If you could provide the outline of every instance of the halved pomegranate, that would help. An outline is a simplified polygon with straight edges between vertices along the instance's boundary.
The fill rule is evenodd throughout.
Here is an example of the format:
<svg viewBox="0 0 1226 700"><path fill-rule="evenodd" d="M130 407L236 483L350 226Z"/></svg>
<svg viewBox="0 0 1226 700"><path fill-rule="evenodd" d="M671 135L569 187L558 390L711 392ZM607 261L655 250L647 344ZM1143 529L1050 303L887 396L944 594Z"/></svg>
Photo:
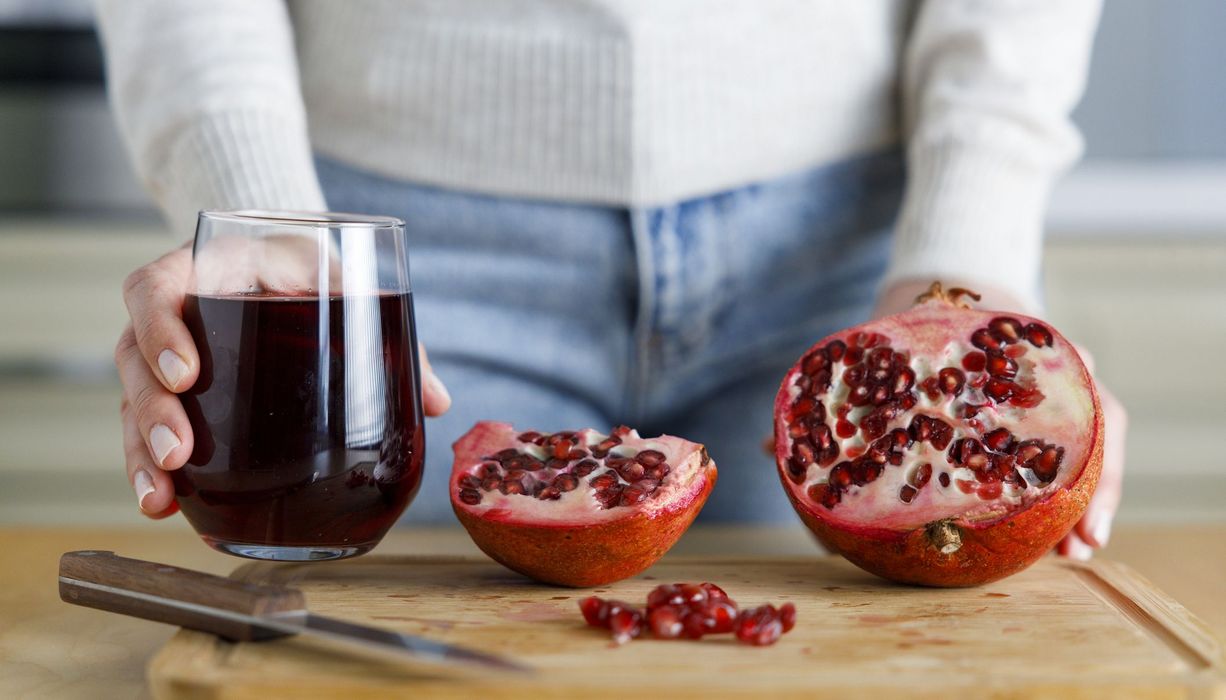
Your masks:
<svg viewBox="0 0 1226 700"><path fill-rule="evenodd" d="M716 466L702 445L671 436L644 438L623 425L607 436L592 429L552 433L520 432L507 423L481 421L454 444L455 460L450 484L453 509L479 548L506 567L543 582L579 587L599 585L632 576L653 565L679 538L700 511L716 480Z"/></svg>
<svg viewBox="0 0 1226 700"><path fill-rule="evenodd" d="M911 310L830 335L812 347L784 377L775 405L775 452L780 478L798 514L824 545L872 573L897 581L938 586L972 586L1001 578L1027 567L1060 541L1080 518L1096 486L1101 466L1103 427L1098 397L1091 377L1073 346L1047 323L1026 316L976 310L961 301L976 294L959 288L944 292L936 282Z"/></svg>

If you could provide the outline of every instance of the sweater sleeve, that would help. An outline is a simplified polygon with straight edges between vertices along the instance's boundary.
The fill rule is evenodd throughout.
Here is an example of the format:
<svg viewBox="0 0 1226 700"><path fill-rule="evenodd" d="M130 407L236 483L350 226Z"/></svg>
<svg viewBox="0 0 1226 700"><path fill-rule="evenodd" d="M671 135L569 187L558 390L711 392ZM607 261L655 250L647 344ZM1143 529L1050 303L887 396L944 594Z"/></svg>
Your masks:
<svg viewBox="0 0 1226 700"><path fill-rule="evenodd" d="M924 0L919 6L904 55L902 98L909 175L886 284L907 279L939 279L979 280L1005 290L1037 309L1044 213L1051 184L1081 154L1081 139L1069 116L1083 90L1100 0Z"/></svg>
<svg viewBox="0 0 1226 700"><path fill-rule="evenodd" d="M326 208L314 169L298 75L290 20L283 0L97 0L96 13L104 48L110 97L123 138L139 175L177 234L192 235L198 210L247 208L317 210Z"/></svg>

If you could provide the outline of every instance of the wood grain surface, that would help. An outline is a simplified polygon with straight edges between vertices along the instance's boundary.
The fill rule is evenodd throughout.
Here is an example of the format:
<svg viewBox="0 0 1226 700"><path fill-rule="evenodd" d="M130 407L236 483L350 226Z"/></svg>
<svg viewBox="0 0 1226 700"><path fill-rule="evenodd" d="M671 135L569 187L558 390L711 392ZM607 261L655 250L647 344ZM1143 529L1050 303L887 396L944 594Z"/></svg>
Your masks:
<svg viewBox="0 0 1226 700"><path fill-rule="evenodd" d="M59 600L56 582L60 554L78 549L111 549L121 554L219 574L228 574L243 562L208 549L180 518L132 527L0 527L0 690L0 698L119 698L149 698L146 676L149 662L176 632L172 627L66 604ZM1211 625L1218 639L1226 639L1226 602L1222 583L1226 578L1226 524L1119 526L1104 557L1127 563ZM672 551L679 555L816 556L811 536L801 528L723 527L693 527ZM479 554L459 528L399 528L376 551L377 555ZM1112 645L1113 639L1097 639L1097 645ZM873 650L856 647L850 653L869 653ZM969 658L977 653L973 647L962 651Z"/></svg>
<svg viewBox="0 0 1226 700"><path fill-rule="evenodd" d="M798 605L798 626L772 648L746 648L727 635L698 641L639 640L614 648L605 632L584 626L576 602L590 593L536 584L483 559L373 556L343 562L303 565L250 564L234 574L247 582L288 584L303 591L313 611L507 655L538 669L534 677L519 679L480 673L464 680L429 678L384 662L351 656L298 639L235 644L195 632L180 631L151 662L149 679L156 698L258 699L274 693L296 697L614 698L666 696L671 698L772 697L842 698L854 694L926 698L983 697L986 691L1004 697L1196 697L1226 692L1222 649L1204 625L1126 566L1104 561L1081 565L1049 559L1006 581L975 589L937 590L893 585L866 574L837 558L669 557L641 576L594 590L597 594L638 602L661 581L715 581L743 605L790 601Z"/></svg>

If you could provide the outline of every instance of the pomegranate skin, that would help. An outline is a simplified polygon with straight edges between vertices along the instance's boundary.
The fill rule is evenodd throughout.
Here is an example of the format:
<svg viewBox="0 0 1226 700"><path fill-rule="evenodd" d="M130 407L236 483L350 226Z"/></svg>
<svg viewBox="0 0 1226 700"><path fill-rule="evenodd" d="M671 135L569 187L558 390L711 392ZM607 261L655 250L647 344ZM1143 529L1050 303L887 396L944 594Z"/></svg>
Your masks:
<svg viewBox="0 0 1226 700"><path fill-rule="evenodd" d="M926 527L904 532L877 530L852 531L832 526L811 509L799 502L792 490L788 489L789 498L804 523L824 547L843 556L858 567L883 578L903 583L937 587L973 587L996 581L1022 571L1055 547L1079 520L1095 490L1101 469L1103 443L1101 412L1094 425L1095 439L1090 458L1081 477L1075 483L1021 512L994 521L974 523L960 518L949 522L958 529L962 547L952 554L943 554Z"/></svg>
<svg viewBox="0 0 1226 700"><path fill-rule="evenodd" d="M691 443L694 447L682 461L672 465L674 475L692 474L684 486L669 494L666 502L656 504L649 512L638 506L620 506L608 512L614 517L600 517L598 522L584 522L584 513L577 513L573 522L532 522L532 518L503 509L482 512L464 504L456 498L456 480L472 462L473 446L487 426L511 428L505 424L481 423L454 444L456 456L452 482L452 503L455 514L479 549L505 567L541 582L575 588L598 586L631 577L650 567L672 547L692 523L706 501L717 479L716 465L702 446Z"/></svg>
<svg viewBox="0 0 1226 700"><path fill-rule="evenodd" d="M942 518L914 527L877 527L872 523L850 523L831 514L831 510L805 497L804 485L788 479L787 464L789 457L789 418L796 396L788 393L806 357L819 348L828 347L833 340L847 341L854 333L913 327L932 320L931 314L973 314L981 320L950 324L958 330L1001 314L992 312L941 306L931 301L898 315L835 333L817 342L785 376L775 403L776 428L775 443L777 470L786 494L803 522L825 548L839 554L866 571L896 582L935 587L972 587L995 581L1023 570L1053 549L1081 518L1095 490L1101 472L1103 448L1103 422L1100 402L1090 374L1067 340L1048 325L1056 347L1067 346L1069 362L1075 361L1077 382L1087 390L1093 406L1092 419L1084 431L1085 457L1080 464L1065 464L1071 476L1062 483L1051 485L1043 497L1003 513L961 515ZM1026 323L1038 321L1019 314L1008 314Z"/></svg>

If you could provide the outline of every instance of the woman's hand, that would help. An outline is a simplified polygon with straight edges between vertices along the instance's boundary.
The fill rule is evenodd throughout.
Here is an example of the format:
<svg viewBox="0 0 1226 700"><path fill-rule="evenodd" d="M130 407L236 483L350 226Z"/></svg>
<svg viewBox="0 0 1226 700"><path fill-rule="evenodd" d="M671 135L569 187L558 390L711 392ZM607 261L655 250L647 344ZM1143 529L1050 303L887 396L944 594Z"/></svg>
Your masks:
<svg viewBox="0 0 1226 700"><path fill-rule="evenodd" d="M1128 418L1125 409L1112 392L1096 381L1104 422L1104 445L1102 471L1097 488L1084 515L1074 528L1057 546L1057 552L1061 555L1083 560L1090 559L1094 549L1106 546L1110 535L1113 520L1121 498L1126 435ZM930 281L908 281L893 285L884 291L875 308L873 316L877 318L906 310L912 306L917 296L927 290ZM1027 311L1026 305L1008 293L968 280L941 280L949 286L962 286L983 294L977 306L988 309ZM1083 346L1075 345L1092 376L1096 372L1093 357Z"/></svg>
<svg viewBox="0 0 1226 700"><path fill-rule="evenodd" d="M163 518L177 511L173 487L168 472L182 467L193 450L193 433L177 394L189 389L197 379L200 365L198 351L181 315L192 269L191 249L184 246L133 272L124 283L123 292L130 319L116 346L115 361L123 387L121 415L127 476L143 513L152 518ZM432 370L424 347L419 346L423 377L423 403L427 416L442 415L451 404L447 390Z"/></svg>

